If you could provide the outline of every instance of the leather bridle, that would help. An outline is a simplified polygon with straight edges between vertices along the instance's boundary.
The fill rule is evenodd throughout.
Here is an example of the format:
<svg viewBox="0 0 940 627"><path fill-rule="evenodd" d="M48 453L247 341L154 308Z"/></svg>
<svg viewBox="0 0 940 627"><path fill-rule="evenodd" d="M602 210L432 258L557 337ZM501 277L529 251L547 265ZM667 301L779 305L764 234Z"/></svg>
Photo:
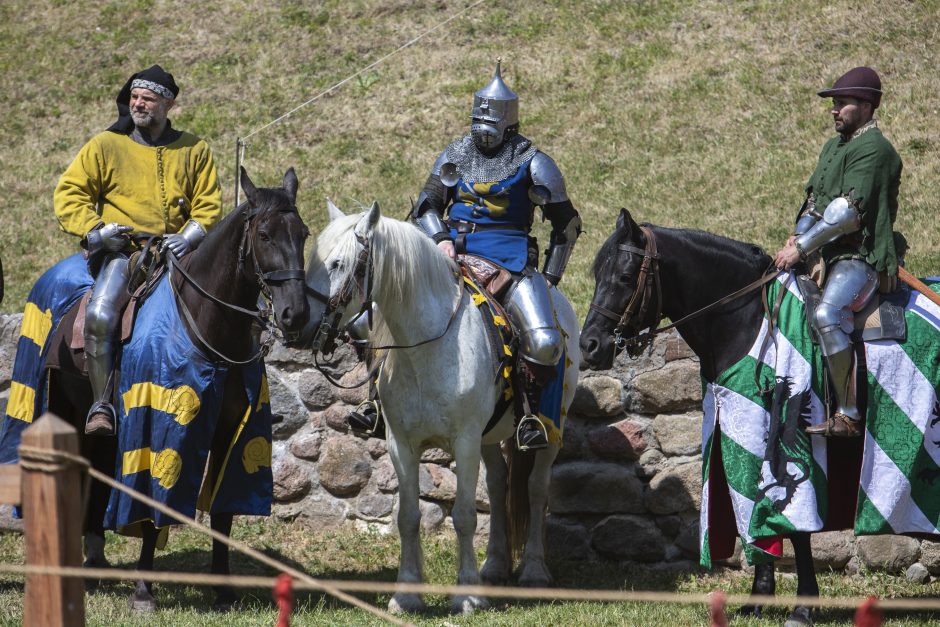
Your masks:
<svg viewBox="0 0 940 627"><path fill-rule="evenodd" d="M614 332L614 346L618 353L626 348L632 357L637 357L648 345L652 350L652 342L657 334L675 328L684 323L707 313L752 291L761 287L778 276L779 271L771 264L762 276L745 286L699 309L664 327L659 327L662 317L662 296L658 264L659 256L654 235L651 229L645 226L639 226L646 239L646 245L643 249L627 244L618 245L619 250L644 257L637 279L637 287L621 315L592 302L589 307L607 318L617 322ZM647 327L648 331L624 337L624 331L630 327L635 314L639 311L639 319L642 324L650 307L654 289L656 303L655 316ZM632 327L635 332L641 330L635 326Z"/></svg>
<svg viewBox="0 0 940 627"><path fill-rule="evenodd" d="M636 287L623 312L619 314L592 302L589 307L617 324L614 330L614 343L618 352L627 348L631 356L639 355L648 345L652 345L654 332L625 338L624 333L630 326L635 317L642 325L655 300L655 314L648 328L655 331L662 317L662 299L660 278L658 268L659 257L653 232L647 226L639 226L647 242L643 249L629 244L619 244L618 250L643 257L637 278ZM640 331L637 327L633 326L633 331Z"/></svg>
<svg viewBox="0 0 940 627"><path fill-rule="evenodd" d="M355 237L361 248L357 254L353 270L335 295L325 294L306 284L307 293L326 306L322 320L314 335L311 346L314 353L332 354L336 347L336 338L340 332L339 323L343 316L359 285L365 285L365 296L360 314L365 311L369 318L369 324L371 328L372 319L371 296L373 268L371 251L372 247L371 239L356 232Z"/></svg>
<svg viewBox="0 0 940 627"><path fill-rule="evenodd" d="M226 363L234 365L244 365L255 361L263 355L266 349L263 345L247 360L236 360L229 357L211 345L201 333L193 315L176 289L173 274L177 271L203 297L223 307L252 318L262 327L274 333L277 327L269 322L272 315L270 307L255 309L249 309L222 300L205 290L180 264L173 254L165 255L170 275L169 280L175 297L186 319L189 328L199 341L216 356ZM252 245L251 227L253 219L263 212L259 209L254 207L247 212L241 241L239 245L237 267L239 272L243 272L245 263L249 257L254 270L254 280L267 302L274 301L268 284L304 279L304 269L294 268L262 272ZM292 207L279 210L283 212L296 212L296 208ZM288 341L292 338L284 338Z"/></svg>

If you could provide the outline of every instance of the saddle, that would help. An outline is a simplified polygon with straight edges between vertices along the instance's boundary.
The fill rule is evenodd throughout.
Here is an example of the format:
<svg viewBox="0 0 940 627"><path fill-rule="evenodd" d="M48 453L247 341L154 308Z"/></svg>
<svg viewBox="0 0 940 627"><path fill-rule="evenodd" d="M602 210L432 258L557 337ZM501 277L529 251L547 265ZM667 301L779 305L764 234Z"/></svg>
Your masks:
<svg viewBox="0 0 940 627"><path fill-rule="evenodd" d="M494 373L495 380L504 379L505 392L497 403L492 416L483 430L484 435L493 428L516 398L520 398L521 390L516 390L518 377L514 376L516 365L516 334L497 295L503 296L512 282L511 274L503 268L485 259L471 255L458 255L458 265L464 280L465 287L486 321L487 339L494 354L501 356Z"/></svg>
<svg viewBox="0 0 940 627"><path fill-rule="evenodd" d="M909 299L909 287L899 286L889 293L877 292L866 306L854 315L854 330L851 336L853 341L866 341L884 339L905 341L907 332L904 314L904 308ZM817 282L810 276L797 274L797 285L803 298L809 330L814 343L818 343L818 330L815 326L815 312L821 299L822 293Z"/></svg>
<svg viewBox="0 0 940 627"><path fill-rule="evenodd" d="M87 368L84 357L85 340L84 333L87 305L94 290L90 288L62 318L54 332L51 345L53 349L47 357L46 367L57 369L72 367L77 371L87 375ZM119 313L121 317L119 341L123 345L132 335L136 313L166 271L166 267L157 253L155 243L141 250L135 251L127 260L132 273L128 286L131 297Z"/></svg>

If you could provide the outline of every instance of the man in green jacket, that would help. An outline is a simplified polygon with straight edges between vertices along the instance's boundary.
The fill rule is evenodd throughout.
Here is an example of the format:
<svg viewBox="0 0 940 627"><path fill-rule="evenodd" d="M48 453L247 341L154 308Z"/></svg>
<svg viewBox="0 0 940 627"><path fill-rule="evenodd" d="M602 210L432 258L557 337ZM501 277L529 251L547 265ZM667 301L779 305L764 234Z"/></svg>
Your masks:
<svg viewBox="0 0 940 627"><path fill-rule="evenodd" d="M880 76L870 67L856 67L840 77L831 88L818 92L819 96L833 98L832 113L838 135L824 145L816 167L806 187L806 201L798 217L795 232L775 257L776 267L787 271L811 253L819 251L828 269L821 300L815 312L815 321L838 405L827 422L807 428L805 432L816 435L853 437L862 435L861 418L855 399L855 358L850 336L854 323L854 314L868 304L879 285L895 284L899 260L893 229L897 211L902 162L897 152L881 132L874 117L882 95ZM816 212L816 206L826 207L822 215Z"/></svg>
<svg viewBox="0 0 940 627"><path fill-rule="evenodd" d="M221 192L211 151L202 138L174 129L167 115L180 91L172 75L156 65L132 75L117 95L118 121L89 140L63 174L54 192L54 209L62 230L81 238L95 282L85 315L85 354L90 383L95 401L87 415L85 433L96 435L113 435L116 415L111 399L111 383L116 326L128 299L127 288L130 277L128 258L134 247L131 234L165 235L163 249L179 258L196 248L221 215Z"/></svg>

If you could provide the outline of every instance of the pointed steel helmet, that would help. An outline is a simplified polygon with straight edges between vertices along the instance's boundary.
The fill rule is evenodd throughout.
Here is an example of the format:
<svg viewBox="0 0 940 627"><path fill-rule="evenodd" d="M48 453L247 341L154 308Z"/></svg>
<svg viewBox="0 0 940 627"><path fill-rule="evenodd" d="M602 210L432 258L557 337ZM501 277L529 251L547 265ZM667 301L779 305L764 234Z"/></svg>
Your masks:
<svg viewBox="0 0 940 627"><path fill-rule="evenodd" d="M504 82L501 75L501 59L498 59L494 76L490 83L475 93L471 117L471 134L478 147L485 149L493 149L499 147L504 140L506 129L512 126L518 125L518 96Z"/></svg>

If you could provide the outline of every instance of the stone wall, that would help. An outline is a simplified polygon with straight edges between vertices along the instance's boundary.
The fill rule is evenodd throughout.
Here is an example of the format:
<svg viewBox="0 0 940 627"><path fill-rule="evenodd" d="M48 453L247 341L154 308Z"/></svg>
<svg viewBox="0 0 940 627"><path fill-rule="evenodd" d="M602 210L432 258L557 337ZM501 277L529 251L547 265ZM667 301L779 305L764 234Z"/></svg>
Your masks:
<svg viewBox="0 0 940 627"><path fill-rule="evenodd" d="M701 384L696 357L675 334L658 337L651 352L634 361L622 356L609 372L584 372L566 426L564 445L554 468L547 535L549 555L561 559L633 561L693 569L698 559L698 513L701 491ZM275 516L317 529L345 526L391 533L398 482L383 441L359 439L345 433L345 416L365 395L364 368L346 347L320 366L349 388L333 386L315 366L311 353L275 346L267 357L272 409L283 418L275 425L273 453ZM820 567L851 571L866 568L908 573L909 578L920 581L940 572L940 543L893 536L856 538L849 531L813 534L814 554ZM435 448L423 454L419 480L423 528L430 532L449 527L456 482L451 455ZM6 408L20 315L0 315L0 408ZM489 505L482 477L475 496L479 513L479 540L486 536Z"/></svg>

